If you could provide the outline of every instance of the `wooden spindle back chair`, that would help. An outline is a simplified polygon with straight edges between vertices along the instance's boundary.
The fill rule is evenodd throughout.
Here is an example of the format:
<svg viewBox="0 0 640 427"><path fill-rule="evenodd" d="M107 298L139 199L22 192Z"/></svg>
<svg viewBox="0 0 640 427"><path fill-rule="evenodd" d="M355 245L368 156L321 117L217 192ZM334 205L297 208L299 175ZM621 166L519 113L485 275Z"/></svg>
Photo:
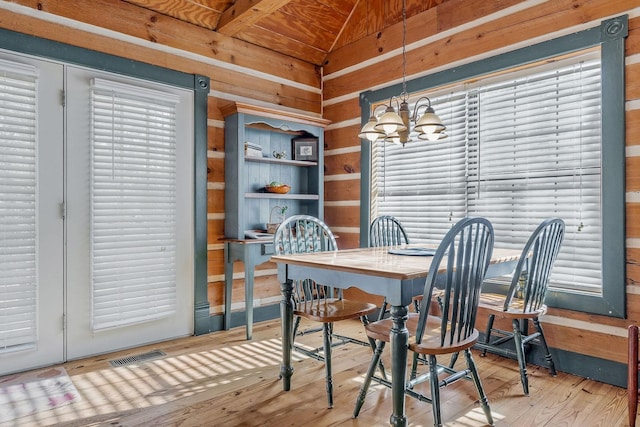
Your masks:
<svg viewBox="0 0 640 427"><path fill-rule="evenodd" d="M409 350L413 352L413 364L410 380L407 384L406 393L422 401L431 402L433 408L434 426L442 426L440 406L440 388L462 379L469 379L473 381L488 422L492 425L493 421L487 397L484 391L470 350L479 337L475 326L476 316L481 287L492 255L494 238L493 229L489 221L483 218L465 218L457 223L443 238L431 261L424 287L423 300L430 301L435 288L443 289L443 317L436 317L427 310L408 314L407 327L410 335ZM365 325L367 336L376 340L377 344L354 410L354 417L358 416L386 343L390 341L390 331L394 326L393 319L388 318ZM435 357L464 351L467 367L458 371L438 363ZM417 375L418 359L426 355L429 363L429 372L423 375ZM414 385L429 380L431 393L427 396L414 390ZM391 387L391 382L376 377L376 381Z"/></svg>
<svg viewBox="0 0 640 427"><path fill-rule="evenodd" d="M534 230L524 248L512 277L510 286L506 295L484 293L480 300L480 306L488 311L489 315L484 341L477 343L476 348L481 348L483 357L488 351L509 357L516 356L519 366L523 390L525 395L529 394L528 380L526 368L525 345L534 340L538 340L543 348L551 375L556 376L555 366L545 338L539 317L546 313L547 307L544 303L553 266L561 247L565 231L565 222L558 218L551 218L544 221ZM511 319L513 331L506 331L493 328L495 318ZM524 322L532 320L536 332L527 333ZM515 351L502 345L509 341L514 341Z"/></svg>
<svg viewBox="0 0 640 427"><path fill-rule="evenodd" d="M409 244L409 238L401 222L395 217L387 215L377 217L371 222L369 232L369 247L392 246ZM385 298L380 308L378 320L382 320L388 312L388 305ZM419 304L418 299L413 301L417 311Z"/></svg>
<svg viewBox="0 0 640 427"><path fill-rule="evenodd" d="M293 292L295 321L292 340L294 349L314 358L324 361L326 370L326 388L329 408L333 407L333 388L331 358L331 350L334 345L333 338L338 337L342 343L355 342L373 347L373 340L366 343L348 337L338 336L333 333L333 322L349 319L361 319L364 324L368 323L367 315L374 313L377 309L375 304L344 299L342 289L332 287L319 284L311 280L300 280L295 283ZM304 215L296 215L288 218L280 224L274 235L274 251L277 255L331 251L337 251L337 245L334 235L326 224L316 217ZM323 340L323 346L317 349L309 351L295 345L295 341L300 321L302 317L322 324ZM323 356L319 356L319 351L323 351Z"/></svg>
<svg viewBox="0 0 640 427"><path fill-rule="evenodd" d="M408 236L401 222L395 217L387 215L376 217L371 223L369 233L369 247L390 246L408 244L409 240Z"/></svg>

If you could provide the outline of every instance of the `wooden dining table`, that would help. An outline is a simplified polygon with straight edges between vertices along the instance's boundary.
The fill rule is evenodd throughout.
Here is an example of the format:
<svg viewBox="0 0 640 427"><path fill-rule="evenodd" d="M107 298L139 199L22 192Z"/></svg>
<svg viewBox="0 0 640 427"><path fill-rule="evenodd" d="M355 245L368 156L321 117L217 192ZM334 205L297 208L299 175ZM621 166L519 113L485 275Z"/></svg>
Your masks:
<svg viewBox="0 0 640 427"><path fill-rule="evenodd" d="M294 299L292 299L293 281L307 279L338 288L354 287L371 294L384 296L391 307L390 314L393 320L390 343L391 351L392 395L393 410L389 423L394 426L407 426L405 410L405 383L407 363L409 335L406 326L408 307L414 296L423 295L425 279L429 272L432 256L413 256L390 254L390 250L424 247L425 245L414 244L400 246L351 249L335 251L272 256L271 261L277 263L278 279L281 284L282 363L280 372L285 392L290 390L293 371L291 361ZM489 278L509 274L513 271L520 255L519 251L494 248L490 265L485 277Z"/></svg>

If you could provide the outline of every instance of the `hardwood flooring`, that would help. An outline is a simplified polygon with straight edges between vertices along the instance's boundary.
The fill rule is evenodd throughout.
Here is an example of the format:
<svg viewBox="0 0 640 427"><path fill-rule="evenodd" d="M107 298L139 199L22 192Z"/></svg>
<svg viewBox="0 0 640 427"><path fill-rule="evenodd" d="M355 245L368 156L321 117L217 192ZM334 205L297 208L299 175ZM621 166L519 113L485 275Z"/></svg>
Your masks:
<svg viewBox="0 0 640 427"><path fill-rule="evenodd" d="M107 426L111 427L156 426L386 426L391 412L390 390L373 383L359 417L352 420L353 405L370 358L369 348L353 344L334 348L333 355L335 407L326 409L324 364L294 352L294 373L291 392L284 392L278 376L281 356L279 320L255 324L253 341L246 341L244 328L169 341L116 353L69 362L63 365L83 398L70 405L15 420L14 426ZM516 361L492 355L483 358L474 353L497 427L519 427L536 426L614 427L627 425L626 390L621 388L562 373L553 378L544 367L529 366L530 397L523 396ZM487 424L478 402L472 382L461 381L441 391L443 418L446 426L480 427ZM410 426L432 426L431 404L406 397L406 410ZM152 350L162 350L166 356L137 364L112 367L109 360L146 353ZM344 321L336 325L336 333L365 338L359 322ZM320 333L300 338L301 343L321 345Z"/></svg>

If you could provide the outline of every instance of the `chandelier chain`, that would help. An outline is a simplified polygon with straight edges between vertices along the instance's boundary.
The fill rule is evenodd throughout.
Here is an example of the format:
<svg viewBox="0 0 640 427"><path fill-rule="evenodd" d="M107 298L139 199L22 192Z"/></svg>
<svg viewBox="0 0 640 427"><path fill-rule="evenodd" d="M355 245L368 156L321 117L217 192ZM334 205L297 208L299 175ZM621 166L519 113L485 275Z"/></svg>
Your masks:
<svg viewBox="0 0 640 427"><path fill-rule="evenodd" d="M407 22L406 13L406 0L402 0L402 21L403 25L402 34L402 88L401 99L406 102L408 95L406 84L406 39L407 27L406 20Z"/></svg>
<svg viewBox="0 0 640 427"><path fill-rule="evenodd" d="M417 139L434 141L447 137L444 132L446 128L431 106L431 100L426 96L420 97L414 104L412 114L409 107L409 95L407 89L407 51L406 47L407 39L407 13L406 0L402 0L402 92L397 96L390 96L388 105L379 105L372 110L370 118L363 126L358 136L373 142L379 139L403 145L410 140L410 134L413 132L417 133ZM385 109L383 114L379 116L375 113L379 106ZM426 107L423 114L419 114L420 107ZM397 110L393 105L394 100L396 104ZM412 130L412 122L415 124Z"/></svg>

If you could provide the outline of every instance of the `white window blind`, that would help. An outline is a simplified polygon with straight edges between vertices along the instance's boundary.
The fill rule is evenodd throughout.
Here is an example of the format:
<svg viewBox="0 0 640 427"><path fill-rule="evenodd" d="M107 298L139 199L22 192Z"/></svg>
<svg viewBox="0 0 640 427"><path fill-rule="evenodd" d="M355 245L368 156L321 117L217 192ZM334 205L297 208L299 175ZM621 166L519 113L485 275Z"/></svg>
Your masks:
<svg viewBox="0 0 640 427"><path fill-rule="evenodd" d="M117 327L152 320L173 314L176 309L176 122L177 95L94 78L92 87L91 220L92 319L93 330Z"/></svg>
<svg viewBox="0 0 640 427"><path fill-rule="evenodd" d="M490 217L496 231L496 244L505 247L521 247L533 229L546 217L556 216L565 220L567 231L563 246L552 273L551 286L599 293L601 287L600 156L600 61L596 59L558 67L513 80L495 84L470 92L470 102L479 113L476 125L469 131L469 145L475 148L477 162L470 162L469 185L469 210L470 214Z"/></svg>
<svg viewBox="0 0 640 427"><path fill-rule="evenodd" d="M37 339L37 293L38 289L37 258L37 141L36 98L37 70L31 66L0 60L0 353L20 350L35 346Z"/></svg>
<svg viewBox="0 0 640 427"><path fill-rule="evenodd" d="M389 190L375 194L377 213L394 215L407 224L412 243L432 234L438 240L444 235L442 225L448 225L450 210L454 222L466 215L488 217L495 227L496 247L520 249L536 226L545 218L556 216L566 220L567 233L551 279L551 287L590 293L600 293L602 288L601 265L600 162L601 158L600 111L601 95L599 55L591 54L527 70L515 77L476 82L473 87L460 87L449 95L432 98L436 110L446 125L449 138L440 141L408 143L405 148L386 146L386 156L373 161L380 167L378 186ZM460 111L450 100L464 99ZM464 200L458 201L455 196L462 196Z"/></svg>

